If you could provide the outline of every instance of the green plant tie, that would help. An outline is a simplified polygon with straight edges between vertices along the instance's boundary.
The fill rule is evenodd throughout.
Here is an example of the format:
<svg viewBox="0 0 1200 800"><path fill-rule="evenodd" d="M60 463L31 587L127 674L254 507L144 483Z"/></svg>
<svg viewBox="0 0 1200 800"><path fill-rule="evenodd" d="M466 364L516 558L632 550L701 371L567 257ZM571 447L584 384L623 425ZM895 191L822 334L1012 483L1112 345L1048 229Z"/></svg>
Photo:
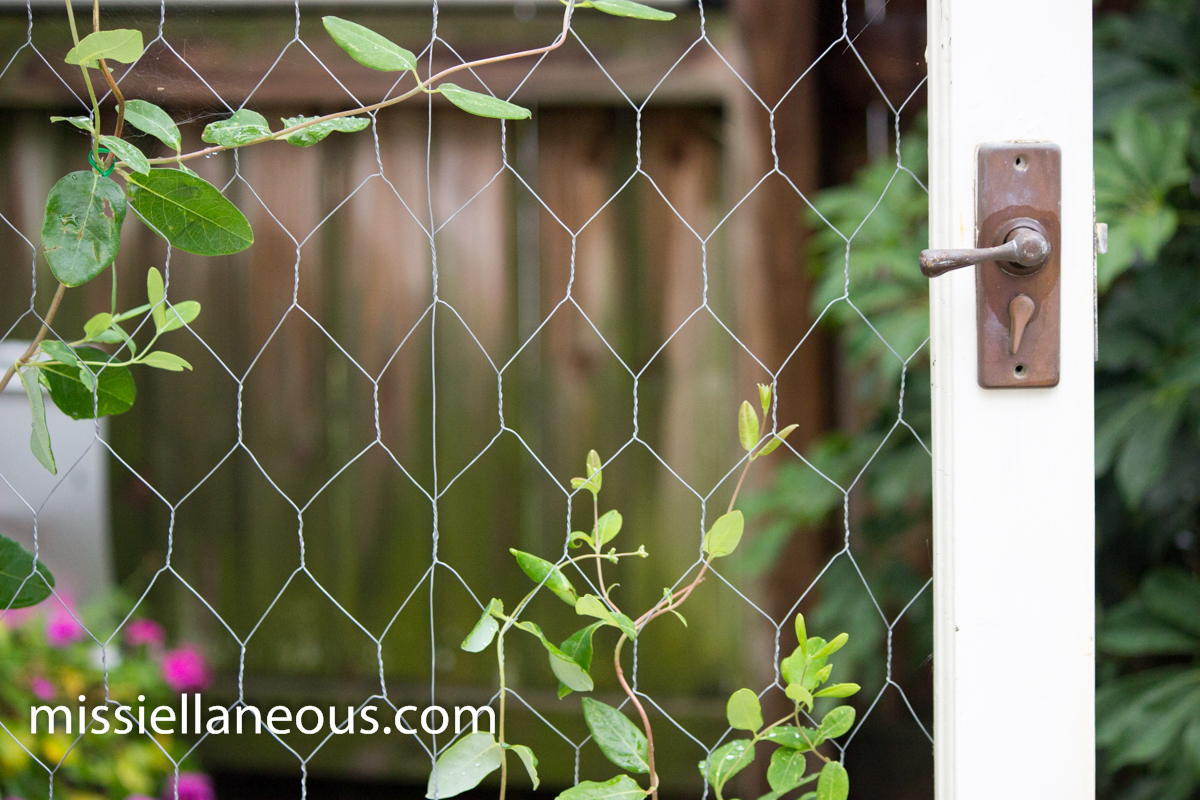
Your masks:
<svg viewBox="0 0 1200 800"><path fill-rule="evenodd" d="M112 173L115 168L115 158L111 165L106 169L102 169L96 162L94 153L89 151L87 158L93 169L103 177L107 177ZM108 148L98 147L97 150L107 155L111 152Z"/></svg>

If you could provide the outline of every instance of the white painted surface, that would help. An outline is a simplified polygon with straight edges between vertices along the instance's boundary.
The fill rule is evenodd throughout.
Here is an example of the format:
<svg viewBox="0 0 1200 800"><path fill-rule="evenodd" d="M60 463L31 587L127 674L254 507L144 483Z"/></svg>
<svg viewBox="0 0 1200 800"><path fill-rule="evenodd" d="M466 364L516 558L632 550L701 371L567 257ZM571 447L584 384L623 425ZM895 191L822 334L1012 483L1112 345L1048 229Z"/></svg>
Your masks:
<svg viewBox="0 0 1200 800"><path fill-rule="evenodd" d="M1062 348L1060 385L1050 389L983 390L977 384L974 269L964 269L931 281L934 448L935 685L936 797L940 800L1081 800L1094 798L1094 615L1092 79L1091 0L929 0L931 247L974 247L976 146L989 141L1052 141L1063 148ZM1021 730L1029 733L1030 748L1014 747Z"/></svg>
<svg viewBox="0 0 1200 800"><path fill-rule="evenodd" d="M58 468L57 477L45 470L30 452L31 417L23 384L15 377L0 395L0 534L16 540L32 550L36 523L40 558L56 576L56 588L74 600L85 602L109 588L112 579L109 524L107 452L96 439L97 426L94 420L75 421L58 410L46 396L47 421ZM27 349L28 342L7 342L0 344L0 363L6 368ZM106 421L100 420L99 435L106 435Z"/></svg>

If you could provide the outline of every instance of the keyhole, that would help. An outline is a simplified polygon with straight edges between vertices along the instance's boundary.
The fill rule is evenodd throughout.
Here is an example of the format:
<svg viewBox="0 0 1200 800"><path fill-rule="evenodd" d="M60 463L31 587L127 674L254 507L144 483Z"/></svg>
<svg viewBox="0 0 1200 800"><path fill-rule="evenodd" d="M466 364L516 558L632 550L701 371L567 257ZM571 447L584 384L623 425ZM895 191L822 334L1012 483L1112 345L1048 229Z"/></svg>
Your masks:
<svg viewBox="0 0 1200 800"><path fill-rule="evenodd" d="M1016 378L1021 379L1025 378L1027 374L1027 369L1026 365L1022 363L1018 363L1014 368L1013 373Z"/></svg>
<svg viewBox="0 0 1200 800"><path fill-rule="evenodd" d="M1027 168L1028 164L1026 157L1023 155L1018 155L1014 161L1014 165L1017 170L1023 171Z"/></svg>

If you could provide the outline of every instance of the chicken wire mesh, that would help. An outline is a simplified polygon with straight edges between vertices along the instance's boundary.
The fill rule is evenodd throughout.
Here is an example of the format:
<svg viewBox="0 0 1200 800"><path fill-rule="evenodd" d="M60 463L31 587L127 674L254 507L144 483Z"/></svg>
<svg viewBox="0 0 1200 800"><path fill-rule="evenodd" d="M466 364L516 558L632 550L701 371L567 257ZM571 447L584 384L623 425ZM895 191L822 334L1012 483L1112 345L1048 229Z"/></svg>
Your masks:
<svg viewBox="0 0 1200 800"><path fill-rule="evenodd" d="M645 426L643 407L665 360L680 362L669 369L706 365L672 356L684 344L701 351L723 348L727 356L719 379L739 382L719 398L751 398L755 380L774 386L805 346L812 348L818 326L835 308L849 309L894 361L901 377L894 420L876 447L846 480L829 476L789 442L773 456L803 466L832 487L841 496L840 546L780 611L768 608L754 578L714 564L708 592L721 594L703 609L715 619L708 630L716 655L705 645L695 657L706 667L731 663L730 672L747 677L765 703L782 696L783 685L778 666L796 612L832 573L859 582L883 628L886 648L882 682L868 688L855 729L833 748L854 774L854 740L885 696L897 696L913 723L911 735L932 741L927 726L893 673L893 632L915 603L928 601L928 581L897 610L886 611L855 557L859 549L852 495L878 454L895 437L913 437L927 455L928 448L905 415L906 381L910 364L924 353L924 343L913 352L899 352L856 303L851 261L856 257L855 242L896 181L921 181L901 157L901 122L923 79L900 101L889 97L854 43L861 31L851 30L848 3L841 3L841 28L776 99L764 99L741 73L746 67L725 53L729 44L710 32L704 2L675 23L691 26L680 47L668 53L666 70L654 77L638 76L639 92L623 88L631 82L628 67L604 59L604 41L598 47L579 20L584 11L567 7L563 39L589 66L586 80L603 82L625 108L633 160L596 207L565 212L541 185L540 151L553 124L549 114L537 114L532 122L483 122L450 116L427 97L397 125L411 157L401 158L389 150L388 127L399 113L389 108L369 113L368 145L349 153L342 151L335 164L344 174L342 185L312 187L302 177L318 169L308 151L272 162L254 161L251 154L225 153L196 167L238 202L254 221L259 240L239 265L248 275L265 274L270 277L217 286L217 293L238 289L251 291L251 311L242 310L240 335L253 344L243 353L229 348L229 333L187 324L190 351L205 357L205 381L221 385L224 398L213 406L210 394L178 385L164 402L186 416L225 415L223 433L196 434L172 428L154 430L145 437L164 452L198 446L196 437L234 435L215 461L202 464L198 460L172 472L160 466L165 454L155 459L131 450L97 421L88 448L108 454L113 472L125 476L161 518L161 553L144 548L160 559L145 569L133 610L102 628L86 628L105 661L117 655L125 627L167 583L183 594L192 626L207 629L211 648L226 655L226 672L233 677L231 707L255 702L252 675L279 665L266 656L256 664L256 644L281 616L289 623L261 646L266 648L312 623L317 604L332 609L343 628L336 641L356 640L373 662L365 671L361 659L347 671L374 684L351 699L356 708L375 703L395 711L414 695L413 675L425 674L424 699L437 704L462 695L461 686L488 682L456 663L465 655L452 653L464 630L439 631L458 610L473 619L500 590L489 579L511 564L500 565L496 549L454 544L448 551L443 540L449 526L456 537L467 524L456 504L478 513L463 497L463 484L480 491L469 479L495 452L508 447L530 479L515 519L504 520L521 528L530 517L539 525L545 515L528 507L555 508L563 532L547 534L541 555L567 563L567 542L582 504L568 477L580 471L588 443L572 452L570 467L546 456L548 433L537 429L536 417L545 410L536 400L546 359L539 356L553 327L568 315L591 344L593 358L602 359L611 369L574 391L592 391L611 401L618 396L628 432L603 433L605 475L613 480L637 457L640 473L664 475L681 499L673 504L690 532L689 549L671 562L669 586L682 587L702 565L701 542L705 531L721 512L744 463L728 458L718 468L700 469L677 460L661 426ZM894 170L871 211L853 228L841 229L829 220L781 164L775 115L819 65L834 58L865 73L890 117L895 143ZM776 359L756 354L754 330L745 320L745 289L726 266L729 251L740 245L729 232L738 216L747 214L764 185L781 180L807 205L816 221L844 242L843 292L822 309L805 332ZM726 192L709 217L689 212L690 192L700 191L684 182L669 183L643 156L655 124L669 125L669 119L655 112L675 82L703 81L716 65L743 100L766 118L748 134L762 139L769 154L766 171L753 176L744 192ZM600 319L587 271L576 269L586 257L587 236L634 193L663 210L656 229L642 234L650 239L672 227L691 243L667 254L676 263L636 265L647 272L672 269L685 271L696 291L692 301L677 300L674 312L663 317L664 335L636 346L612 319ZM120 83L145 88L165 80L188 81L192 86L186 108L200 110L188 121L199 124L258 103L279 103L271 80L297 57L308 65L304 80L332 82L343 92L342 107L368 104L394 95L399 81L370 96L343 79L347 64L331 64L330 51L313 42L319 31L302 27L318 15L295 3L292 32L278 52L257 54L265 69L249 91L230 95L188 60L205 45L194 38L204 27L185 29L176 41L170 29L171 16L195 14L186 6L170 10L165 2L158 7L157 29L146 46L158 62L143 59L117 74ZM408 497L397 509L415 519L426 554L420 562L409 559L397 602L389 602L379 586L367 587L367 607L359 598L352 602L333 589L323 561L330 556L328 532L314 532L313 516L336 535L338 519L357 519L356 494L335 496L372 459L401 482ZM292 523L293 547L272 547L267 558L276 565L287 564L281 586L262 579L254 603L236 593L216 597L203 586L213 571L237 570L250 562L249 557L225 559L201 569L206 527L230 522L192 519L189 504L218 482L223 492L235 483L250 487L242 490L270 496ZM667 664L687 659L686 650L657 651L640 637L633 645L628 674L633 688L676 744L662 743L665 753L685 761L699 793L701 782L693 766L731 737L722 720L715 729L710 719L695 722L697 710L726 688L719 674L681 683L685 691L674 690ZM271 437L288 435L288 430L317 424L333 410L316 406L297 416L293 406L281 401L284 412L273 419L270 394L306 395L329 383L359 387L347 403L358 403L373 423L365 438L347 435L321 474L301 479L287 469L287 457L261 455ZM2 342L14 339L18 330L40 323L45 313L47 275L38 258L40 211L10 210L0 218L16 237L20 253L10 251L3 279L7 292L15 292L27 275L29 303L20 313L0 321L6 332ZM547 711L535 669L531 668L504 688L516 708L526 708L529 726L537 726L568 755L574 780L608 777L590 766L588 753L597 749L577 720L562 720ZM26 6L26 32L0 72L0 86L26 78L31 64L73 95L86 114L87 99L38 28L55 26L51 15ZM355 299L346 294L329 301L337 283L358 281L390 256L345 236L327 233L341 214L356 214L357 225L391 230L398 239L392 245L410 252L407 273L382 288L372 283ZM69 481L84 456L73 464L61 463L56 488L40 498L23 492L17 475L0 475L8 491L18 498L23 510L18 527L38 553L46 542L38 521L55 502L57 485ZM484 69L469 69L473 87L520 104L530 83L554 61L549 52L518 62L519 70L494 78ZM487 271L471 273L471 261L490 249L511 251L503 257L517 263L516 299L492 316L485 312L495 300ZM196 289L196 281L180 272L180 265L191 266L187 256L151 243L148 236L137 244L137 264L156 263L166 278L168 302L183 297L176 288ZM310 766L335 739L332 731L305 740L266 731L299 772L299 795L307 796ZM439 6L435 1L429 10L428 40L419 54L423 70L432 75L439 66L472 60L439 26ZM364 354L361 330L348 335L342 316L393 316L400 327L394 339L375 343L377 354ZM728 402L714 417L730 421L727 427L707 428L707 416L692 414L696 428L687 432L697 450L728 451L736 405ZM490 423L468 418L472 432L438 394L439 386L485 399L495 412ZM553 254L563 266L561 285L546 287L538 276L545 233L538 228L552 227L561 244ZM56 762L29 748L18 732L5 725L6 734L45 770L47 795L55 793L55 776L71 755L70 749ZM488 140L488 149L439 156L439 146L465 128ZM388 404L408 402L423 419L422 429L388 430ZM503 231L488 217L472 216L472 210L493 195L507 199L511 231ZM428 765L456 739L446 734L413 736L407 747L418 747ZM390 381L403 366L406 381L424 370L428 395L400 398ZM307 265L325 257L347 268L334 278L306 270ZM426 442L424 458L416 464L397 443L407 436ZM204 734L182 759L160 746L178 773L211 736ZM252 513L240 518L242 544L250 548L256 532ZM51 601L79 621L83 620L71 598L56 592ZM179 420L154 408L140 424L151 428L165 420ZM70 342L75 335L57 322L49 335ZM741 625L765 629L765 639L728 629ZM778 397L767 425L774 431L795 420L776 419ZM590 575L575 569L570 576L599 591ZM743 648L758 653L759 666L745 666ZM559 420L557 431L570 438L571 419ZM653 553L656 540L650 531L638 534ZM633 572L634 583L657 579L659 575ZM494 707L500 694L493 686L483 697ZM499 328L513 332L510 347L494 331ZM455 450L457 461L439 455L439 448ZM569 138L572 113L559 123ZM316 558L308 552L314 538L320 539ZM475 518L473 526L486 529L491 520ZM290 604L302 584L308 596ZM132 512L113 511L118 525ZM711 369L694 380L713 380ZM465 370L474 376L465 383L458 379ZM316 635L331 630L323 621ZM307 362L317 348L324 355ZM139 325L152 324L148 312ZM186 383L193 375L171 378ZM256 376L268 385L259 391ZM252 573L241 580L254 585ZM169 481L154 477L171 472ZM636 514L626 512L633 527ZM254 399L261 391L267 402Z"/></svg>

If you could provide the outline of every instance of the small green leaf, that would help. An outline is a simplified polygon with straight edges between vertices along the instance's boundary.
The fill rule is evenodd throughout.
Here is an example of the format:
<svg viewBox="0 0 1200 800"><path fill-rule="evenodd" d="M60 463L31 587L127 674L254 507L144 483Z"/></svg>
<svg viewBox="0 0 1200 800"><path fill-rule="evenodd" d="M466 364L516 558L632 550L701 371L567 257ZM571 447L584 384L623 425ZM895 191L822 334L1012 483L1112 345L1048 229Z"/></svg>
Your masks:
<svg viewBox="0 0 1200 800"><path fill-rule="evenodd" d="M735 740L726 744L714 751L709 759L700 762L699 766L701 774L715 788L719 789L734 775L754 761L754 748L751 740Z"/></svg>
<svg viewBox="0 0 1200 800"><path fill-rule="evenodd" d="M80 366L80 362L76 354L72 348L64 343L57 340L48 340L42 342L40 346L41 350L52 358L68 366L76 367Z"/></svg>
<svg viewBox="0 0 1200 800"><path fill-rule="evenodd" d="M770 454L782 444L786 439L798 426L797 424L791 424L774 435L757 453L755 457L761 457Z"/></svg>
<svg viewBox="0 0 1200 800"><path fill-rule="evenodd" d="M549 662L552 670L560 682L572 691L589 692L594 688L594 683L589 674L573 659L548 641L542 640L549 655Z"/></svg>
<svg viewBox="0 0 1200 800"><path fill-rule="evenodd" d="M197 173L185 165L181 162L178 162L176 168L180 171L184 173L193 177L199 178L198 173Z"/></svg>
<svg viewBox="0 0 1200 800"><path fill-rule="evenodd" d="M748 401L744 401L739 408L738 419L738 432L741 445L746 452L751 452L757 443L759 438L760 423L757 414Z"/></svg>
<svg viewBox="0 0 1200 800"><path fill-rule="evenodd" d="M848 775L844 767L838 761L829 761L823 768L820 774L816 795L817 800L846 800L849 788L849 782Z"/></svg>
<svg viewBox="0 0 1200 800"><path fill-rule="evenodd" d="M262 138L270 136L271 132L266 119L260 114L248 109L240 109L229 118L211 123L206 127L202 135L202 141L227 147L237 147Z"/></svg>
<svg viewBox="0 0 1200 800"><path fill-rule="evenodd" d="M840 706L833 709L825 715L817 729L818 735L825 739L831 739L836 738L848 732L853 725L855 718L855 709L849 706Z"/></svg>
<svg viewBox="0 0 1200 800"><path fill-rule="evenodd" d="M780 794L790 791L818 778L817 773L804 777L807 766L805 752L785 747L780 747L772 755L767 774L768 783L772 790Z"/></svg>
<svg viewBox="0 0 1200 800"><path fill-rule="evenodd" d="M586 543L594 549L595 546L594 541L590 535L579 531L575 531L570 534L569 546L573 548L578 548L582 543ZM575 479L580 480L582 486L582 479Z"/></svg>
<svg viewBox="0 0 1200 800"><path fill-rule="evenodd" d="M30 406L32 421L32 430L30 444L31 451L40 463L52 474L57 474L56 466L52 450L45 413L44 400L38 378L38 370L33 367L20 371L21 381L25 388Z"/></svg>
<svg viewBox="0 0 1200 800"><path fill-rule="evenodd" d="M89 132L94 132L91 118L86 116L67 117L59 116L52 116L50 119L52 123L65 121L82 130Z"/></svg>
<svg viewBox="0 0 1200 800"><path fill-rule="evenodd" d="M676 14L653 8L630 0L590 0L589 4L597 10L610 15L657 21L665 21L674 19Z"/></svg>
<svg viewBox="0 0 1200 800"><path fill-rule="evenodd" d="M704 552L714 558L726 556L734 552L740 541L744 528L744 518L741 511L736 510L719 517L704 538Z"/></svg>
<svg viewBox="0 0 1200 800"><path fill-rule="evenodd" d="M559 794L555 800L640 800L646 796L646 792L631 778L626 775L620 775L606 782L582 781L575 786Z"/></svg>
<svg viewBox="0 0 1200 800"><path fill-rule="evenodd" d="M533 789L537 790L540 782L537 771L538 760L536 756L529 747L522 745L506 745L505 748L517 754L524 765L531 779Z"/></svg>
<svg viewBox="0 0 1200 800"><path fill-rule="evenodd" d="M327 31L337 44L359 63L372 69L391 72L415 70L417 65L414 54L366 27L334 16L324 16L322 21Z"/></svg>
<svg viewBox="0 0 1200 800"><path fill-rule="evenodd" d="M821 745L825 740L816 731L808 728L798 728L794 726L776 726L766 733L765 739L784 748L806 752Z"/></svg>
<svg viewBox="0 0 1200 800"><path fill-rule="evenodd" d="M49 391L51 399L59 409L74 419L92 419L94 412L99 416L122 414L132 406L136 397L136 387L128 367L107 364L111 356L93 347L79 347L74 350L81 361L92 363L91 369L96 376L96 384L94 389L89 390L80 377L78 369L65 365L48 365L40 368L42 381Z"/></svg>
<svg viewBox="0 0 1200 800"><path fill-rule="evenodd" d="M569 605L574 606L578 598L575 588L557 566L532 554L510 548L510 552L516 559L521 569L535 583L542 584Z"/></svg>
<svg viewBox="0 0 1200 800"><path fill-rule="evenodd" d="M811 710L813 703L813 698L811 692L799 683L790 683L785 690L785 695L790 699L796 702L805 704Z"/></svg>
<svg viewBox="0 0 1200 800"><path fill-rule="evenodd" d="M107 312L102 312L94 316L87 321L84 326L84 332L87 340L92 340L108 329L113 320L113 316Z"/></svg>
<svg viewBox="0 0 1200 800"><path fill-rule="evenodd" d="M69 50L64 60L69 64L95 67L98 60L103 59L129 64L139 59L144 50L142 34L138 30L118 29L95 32L80 41L78 45Z"/></svg>
<svg viewBox="0 0 1200 800"><path fill-rule="evenodd" d="M818 697L844 698L856 694L861 688L857 683L837 683L829 686L816 692L813 696Z"/></svg>
<svg viewBox="0 0 1200 800"><path fill-rule="evenodd" d="M437 758L434 769L429 778L426 797L431 799L452 797L474 788L488 775L500 767L503 751L491 733L476 732L464 736L448 748Z"/></svg>
<svg viewBox="0 0 1200 800"><path fill-rule="evenodd" d="M125 121L137 129L156 138L172 149L177 151L181 150L181 136L178 127L168 114L158 106L140 99L126 100L125 111Z"/></svg>
<svg viewBox="0 0 1200 800"><path fill-rule="evenodd" d="M842 648L848 640L848 634L843 632L813 654L812 658L816 659L818 658L827 657Z"/></svg>
<svg viewBox="0 0 1200 800"><path fill-rule="evenodd" d="M131 169L141 174L148 174L150 170L150 165L145 155L135 146L121 139L106 134L98 138L100 145L106 147Z"/></svg>
<svg viewBox="0 0 1200 800"><path fill-rule="evenodd" d="M586 674L590 670L593 654L593 635L596 629L602 627L603 623L597 622L584 627L570 636L561 646L561 651L577 663ZM571 688L560 682L558 689L558 695L561 699L571 692Z"/></svg>
<svg viewBox="0 0 1200 800"><path fill-rule="evenodd" d="M140 359L138 363L151 367L171 371L193 370L189 362L174 354L157 350L146 354Z"/></svg>
<svg viewBox="0 0 1200 800"><path fill-rule="evenodd" d="M69 173L55 184L47 199L42 232L42 245L45 256L55 277L69 287L78 286L94 278L114 262L119 247L121 226L126 213L125 195L115 181L90 170Z"/></svg>
<svg viewBox="0 0 1200 800"><path fill-rule="evenodd" d="M165 288L162 274L154 267L150 267L147 274L147 293L148 303L151 309L151 315L157 331L161 332L166 322L165 299Z"/></svg>
<svg viewBox="0 0 1200 800"><path fill-rule="evenodd" d="M768 384L757 384L764 420L769 419L769 413L771 397L771 386Z"/></svg>
<svg viewBox="0 0 1200 800"><path fill-rule="evenodd" d="M466 652L480 652L491 644L499 628L499 624L492 614L500 602L498 599L492 599L484 610L479 620L460 646Z"/></svg>
<svg viewBox="0 0 1200 800"><path fill-rule="evenodd" d="M602 753L612 762L618 766L635 773L648 774L649 770L647 738L642 731L617 709L586 696L582 701L584 719Z"/></svg>
<svg viewBox="0 0 1200 800"><path fill-rule="evenodd" d="M183 301L166 309L164 322L159 333L166 333L181 328L186 324L193 322L199 315L201 308L200 303L193 301Z"/></svg>
<svg viewBox="0 0 1200 800"><path fill-rule="evenodd" d="M609 625L621 629L630 640L636 639L636 631L631 620L621 612L612 612L601 599L594 595L589 594L580 597L575 606L577 614L594 617L602 620Z"/></svg>
<svg viewBox="0 0 1200 800"><path fill-rule="evenodd" d="M175 169L152 169L148 176L130 175L127 181L132 204L141 216L176 248L199 255L227 255L240 252L253 244L253 232L245 216L213 186L202 179Z"/></svg>
<svg viewBox="0 0 1200 800"><path fill-rule="evenodd" d="M596 525L596 548L602 547L618 535L622 527L623 519L620 513L615 510L610 510L599 518Z"/></svg>
<svg viewBox="0 0 1200 800"><path fill-rule="evenodd" d="M799 645L799 651L806 656L807 653L806 648L807 638L806 623L802 613L797 613L795 620L795 629Z"/></svg>
<svg viewBox="0 0 1200 800"><path fill-rule="evenodd" d="M0 534L0 612L9 609L25 608L38 604L50 596L55 580L50 571L40 561L36 566L36 575L33 554L17 542ZM35 377L33 383L35 390L41 394Z"/></svg>
<svg viewBox="0 0 1200 800"><path fill-rule="evenodd" d="M732 694L727 704L727 719L731 728L752 732L758 731L763 725L761 706L758 698L752 690L744 688L738 690Z"/></svg>
<svg viewBox="0 0 1200 800"><path fill-rule="evenodd" d="M316 144L334 132L358 132L369 126L370 120L366 118L353 116L336 118L316 123L287 135L286 141L290 144L302 147L306 147ZM319 117L302 117L281 118L285 129L300 124L318 119Z"/></svg>
<svg viewBox="0 0 1200 800"><path fill-rule="evenodd" d="M816 671L815 676L817 686L825 682L830 676L832 669L832 665L827 665Z"/></svg>
<svg viewBox="0 0 1200 800"><path fill-rule="evenodd" d="M473 115L490 118L514 120L531 118L531 114L529 110L488 95L461 88L451 83L443 83L437 88L453 105Z"/></svg>

